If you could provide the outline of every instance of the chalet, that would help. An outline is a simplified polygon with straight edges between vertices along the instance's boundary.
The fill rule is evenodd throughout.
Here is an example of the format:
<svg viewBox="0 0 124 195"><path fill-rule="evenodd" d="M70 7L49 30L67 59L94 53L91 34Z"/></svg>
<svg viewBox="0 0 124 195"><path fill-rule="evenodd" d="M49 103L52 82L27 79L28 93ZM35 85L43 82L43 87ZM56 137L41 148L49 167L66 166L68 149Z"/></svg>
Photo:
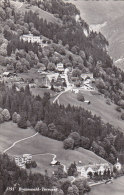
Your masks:
<svg viewBox="0 0 124 195"><path fill-rule="evenodd" d="M63 63L58 63L57 66L57 71L61 73L64 72L64 67Z"/></svg>
<svg viewBox="0 0 124 195"><path fill-rule="evenodd" d="M54 160L49 164L53 166L56 165L60 165L60 162L56 160Z"/></svg>

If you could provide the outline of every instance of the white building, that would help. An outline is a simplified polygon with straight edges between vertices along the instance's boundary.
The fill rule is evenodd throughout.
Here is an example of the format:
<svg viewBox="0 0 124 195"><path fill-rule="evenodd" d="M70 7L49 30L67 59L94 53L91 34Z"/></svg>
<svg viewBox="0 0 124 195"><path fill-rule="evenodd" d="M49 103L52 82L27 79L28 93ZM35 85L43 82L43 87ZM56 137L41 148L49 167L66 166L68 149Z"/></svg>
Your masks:
<svg viewBox="0 0 124 195"><path fill-rule="evenodd" d="M81 172L81 176L85 177L86 179L87 177L87 175L86 171L84 167L82 167Z"/></svg>
<svg viewBox="0 0 124 195"><path fill-rule="evenodd" d="M95 174L93 173L95 172L93 168L89 167L88 168L86 171L87 176L89 173Z"/></svg>
<svg viewBox="0 0 124 195"><path fill-rule="evenodd" d="M100 172L102 176L103 175L105 170L108 171L109 168L110 172L114 171L113 170L113 167L107 163L103 164L96 164L81 166L77 166L77 172L83 177L88 178L89 177L89 173L91 173L93 176L96 171L99 175Z"/></svg>
<svg viewBox="0 0 124 195"><path fill-rule="evenodd" d="M59 74L60 73L49 73L51 74L47 74L47 76L50 82L53 81L51 80L57 81Z"/></svg>
<svg viewBox="0 0 124 195"><path fill-rule="evenodd" d="M32 158L32 155L30 154L23 154L23 157L24 161L29 162L31 162Z"/></svg>
<svg viewBox="0 0 124 195"><path fill-rule="evenodd" d="M117 160L117 164L116 162L115 166L118 171L120 171L122 167L118 160L118 157Z"/></svg>
<svg viewBox="0 0 124 195"><path fill-rule="evenodd" d="M30 33L30 34L20 36L20 38L21 40L33 43L38 42L36 43L41 43L41 39L40 36L32 36L34 35Z"/></svg>
<svg viewBox="0 0 124 195"><path fill-rule="evenodd" d="M79 89L72 89L71 91L75 93L76 94L80 93L79 92Z"/></svg>
<svg viewBox="0 0 124 195"><path fill-rule="evenodd" d="M64 67L63 63L58 63L57 66L57 70L60 72L64 72Z"/></svg>
<svg viewBox="0 0 124 195"><path fill-rule="evenodd" d="M103 175L105 170L105 168L102 164L98 170L99 174L100 172L102 176Z"/></svg>

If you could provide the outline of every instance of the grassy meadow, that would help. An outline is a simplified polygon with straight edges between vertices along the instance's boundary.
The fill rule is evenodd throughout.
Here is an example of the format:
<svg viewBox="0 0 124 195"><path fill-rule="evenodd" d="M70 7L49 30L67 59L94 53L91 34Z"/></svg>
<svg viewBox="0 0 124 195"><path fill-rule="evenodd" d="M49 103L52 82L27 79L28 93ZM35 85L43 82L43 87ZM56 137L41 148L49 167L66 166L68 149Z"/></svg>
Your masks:
<svg viewBox="0 0 124 195"><path fill-rule="evenodd" d="M0 152L2 152L7 148L11 146L14 142L29 136L31 136L36 133L33 129L29 128L31 129L27 128L29 129L21 129L16 126L18 125L12 122L5 122L7 123L0 124Z"/></svg>
<svg viewBox="0 0 124 195"><path fill-rule="evenodd" d="M22 141L23 142L18 143L12 148L8 151L6 152L10 155L20 155L28 153L34 155L33 158L37 163L37 165L38 165L36 169L32 169L33 172L39 172L43 173L46 168L51 175L55 168L50 166L50 162L52 161L53 157L52 155L39 155L49 153L58 155L57 156L57 160L58 160L63 164L64 164L68 167L71 163L75 161L75 162L82 161L83 164L88 164L93 162L96 163L102 162L106 162L105 160L99 157L92 152L84 149L83 148L79 148L76 150L64 150L63 147L63 143L40 135L39 134L34 137L30 139ZM1 152L8 147L14 142L18 140L29 136L35 133L32 129L29 129L25 130L17 128L16 125L11 122L3 123L0 127L0 150Z"/></svg>
<svg viewBox="0 0 124 195"><path fill-rule="evenodd" d="M54 16L54 15L45 11L41 9L36 6L31 5L30 7L27 3L24 3L16 1L16 2L12 0L11 0L11 4L22 13L25 13L25 11L30 11L30 10L34 12L37 12L40 18L42 18L48 22L50 22L55 23L53 22L58 23L60 23L60 20L55 17Z"/></svg>

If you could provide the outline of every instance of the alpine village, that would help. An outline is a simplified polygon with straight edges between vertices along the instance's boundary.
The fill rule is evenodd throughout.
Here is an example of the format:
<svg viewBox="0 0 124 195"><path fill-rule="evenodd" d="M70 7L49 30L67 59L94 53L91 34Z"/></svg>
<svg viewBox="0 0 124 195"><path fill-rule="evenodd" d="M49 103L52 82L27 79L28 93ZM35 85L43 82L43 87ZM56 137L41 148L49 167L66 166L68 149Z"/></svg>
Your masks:
<svg viewBox="0 0 124 195"><path fill-rule="evenodd" d="M112 183L119 178L123 177L124 173L124 71L114 65L112 57L110 57L108 50L109 43L103 34L92 30L82 17L78 8L67 0L1 0L0 3L0 105L0 195L75 195L92 194L92 188Z"/></svg>

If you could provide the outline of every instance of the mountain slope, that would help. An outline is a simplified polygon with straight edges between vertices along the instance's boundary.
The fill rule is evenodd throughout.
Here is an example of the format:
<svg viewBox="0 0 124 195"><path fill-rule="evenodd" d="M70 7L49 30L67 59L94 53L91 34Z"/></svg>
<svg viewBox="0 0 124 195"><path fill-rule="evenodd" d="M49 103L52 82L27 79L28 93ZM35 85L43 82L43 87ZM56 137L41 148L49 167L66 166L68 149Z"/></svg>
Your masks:
<svg viewBox="0 0 124 195"><path fill-rule="evenodd" d="M106 0L100 1L84 1L80 0L74 1L75 0L70 0L68 1L76 5L76 7L80 10L81 14L82 17L91 25L93 29L98 30L100 30L105 36L108 39L109 43L109 54L114 58L112 59L117 60L124 57L124 33L124 11L123 13L124 7L124 2L122 1L104 1ZM122 67L120 68L124 69L124 64L122 61ZM101 25L101 28L98 28L98 25ZM106 25L102 26L106 21Z"/></svg>

